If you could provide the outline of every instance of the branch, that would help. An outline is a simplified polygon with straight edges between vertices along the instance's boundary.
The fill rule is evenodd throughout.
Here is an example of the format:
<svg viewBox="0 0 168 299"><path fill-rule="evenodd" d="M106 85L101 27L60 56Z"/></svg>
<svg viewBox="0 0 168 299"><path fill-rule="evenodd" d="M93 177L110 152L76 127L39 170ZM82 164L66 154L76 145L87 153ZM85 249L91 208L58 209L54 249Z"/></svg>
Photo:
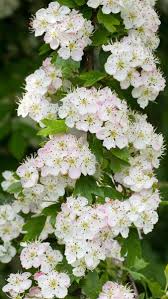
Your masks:
<svg viewBox="0 0 168 299"><path fill-rule="evenodd" d="M87 51L86 54L85 58L86 56L86 67L87 71L93 70L94 66L94 60L92 51Z"/></svg>

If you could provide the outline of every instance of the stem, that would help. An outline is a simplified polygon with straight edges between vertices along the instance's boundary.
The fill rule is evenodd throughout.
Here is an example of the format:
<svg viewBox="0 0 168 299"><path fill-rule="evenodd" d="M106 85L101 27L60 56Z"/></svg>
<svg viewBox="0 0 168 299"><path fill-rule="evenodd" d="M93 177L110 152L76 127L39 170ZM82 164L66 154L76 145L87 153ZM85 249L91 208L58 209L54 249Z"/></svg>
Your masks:
<svg viewBox="0 0 168 299"><path fill-rule="evenodd" d="M135 295L135 299L138 299L139 295L136 285L132 277L130 276L132 275L128 275L130 281L134 291Z"/></svg>
<svg viewBox="0 0 168 299"><path fill-rule="evenodd" d="M93 70L94 66L94 61L93 54L92 50L90 50L86 52L86 57L85 55L86 59L86 67L87 71Z"/></svg>

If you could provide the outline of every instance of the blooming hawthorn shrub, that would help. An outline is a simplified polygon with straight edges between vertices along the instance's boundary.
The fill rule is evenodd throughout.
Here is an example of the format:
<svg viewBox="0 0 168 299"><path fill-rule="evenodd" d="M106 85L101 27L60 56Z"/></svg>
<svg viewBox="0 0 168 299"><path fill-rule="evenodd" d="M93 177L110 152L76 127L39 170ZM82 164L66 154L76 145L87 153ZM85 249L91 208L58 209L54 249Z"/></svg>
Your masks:
<svg viewBox="0 0 168 299"><path fill-rule="evenodd" d="M154 51L159 43L157 33L160 22L155 9L155 1L125 0L118 1L100 0L61 0L50 3L47 8L41 8L32 20L31 25L35 36L44 35L45 44L40 48L40 53L45 56L41 66L26 78L24 93L18 104L18 116L31 118L37 123L42 142L37 152L23 161L14 172L6 171L2 174L4 179L2 186L3 190L11 194L13 200L8 204L0 206L0 262L9 263L18 250L20 261L23 271L9 276L3 290L12 299L31 299L69 298L112 299L155 298L160 298L166 294L167 286L164 292L157 282L153 281L146 273L147 262L143 258L141 247L141 239L151 232L158 221L158 208L161 202L158 181L155 170L159 168L160 160L164 152L164 139L149 122L146 114L137 106L137 110L131 107L135 97L141 108L145 108L164 89L165 80L158 67L158 60Z"/></svg>

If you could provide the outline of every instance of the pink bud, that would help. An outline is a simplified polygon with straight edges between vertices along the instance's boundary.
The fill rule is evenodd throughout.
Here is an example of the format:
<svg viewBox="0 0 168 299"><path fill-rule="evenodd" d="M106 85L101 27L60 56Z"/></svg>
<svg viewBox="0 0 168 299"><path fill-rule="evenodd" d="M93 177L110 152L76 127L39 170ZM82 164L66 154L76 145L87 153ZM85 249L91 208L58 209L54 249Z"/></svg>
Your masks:
<svg viewBox="0 0 168 299"><path fill-rule="evenodd" d="M43 275L44 275L46 274L42 272L38 272L34 274L34 279L37 280L38 280L38 278L42 276Z"/></svg>

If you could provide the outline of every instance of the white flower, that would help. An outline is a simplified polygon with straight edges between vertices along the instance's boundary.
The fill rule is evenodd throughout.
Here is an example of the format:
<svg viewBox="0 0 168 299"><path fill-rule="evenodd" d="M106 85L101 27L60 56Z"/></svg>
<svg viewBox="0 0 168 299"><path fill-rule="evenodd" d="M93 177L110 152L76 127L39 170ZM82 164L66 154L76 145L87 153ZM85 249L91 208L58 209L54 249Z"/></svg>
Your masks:
<svg viewBox="0 0 168 299"><path fill-rule="evenodd" d="M15 212L9 204L5 204L7 205L1 205L0 208L0 225L2 225L6 223L7 221L11 221L12 222L16 216L16 213Z"/></svg>
<svg viewBox="0 0 168 299"><path fill-rule="evenodd" d="M17 214L15 210L9 205L1 205L0 208L0 238L5 242L11 241L12 240L18 237L22 231L22 229L24 222L23 218Z"/></svg>
<svg viewBox="0 0 168 299"><path fill-rule="evenodd" d="M43 9L38 10L36 13L36 15L34 19L33 18L32 27L33 28L35 32L35 36L39 36L43 35L46 31L48 27L47 14L46 10L42 8Z"/></svg>
<svg viewBox="0 0 168 299"><path fill-rule="evenodd" d="M51 271L50 273L42 275L37 279L38 283L38 285L41 289L42 296L43 296L47 299L54 298L55 296L58 298L63 298L67 296L68 292L68 290L67 290L70 285L70 279L68 275L64 273L59 273L55 271Z"/></svg>
<svg viewBox="0 0 168 299"><path fill-rule="evenodd" d="M16 254L16 250L15 247L14 247L9 243L11 242L7 242L2 245L0 245L0 262L3 263L9 263Z"/></svg>
<svg viewBox="0 0 168 299"><path fill-rule="evenodd" d="M66 15L70 13L70 9L66 6L59 6L61 5L57 2L50 2L47 10L46 11L47 14L46 17L47 18L49 23L53 23L54 25L54 23L63 21Z"/></svg>
<svg viewBox="0 0 168 299"><path fill-rule="evenodd" d="M23 267L23 268L28 269L33 268L31 267L37 268L41 265L43 258L44 255L49 246L49 243L43 243L35 242L27 245L22 251L20 257L21 263Z"/></svg>
<svg viewBox="0 0 168 299"><path fill-rule="evenodd" d="M20 166L18 168L16 172L17 174L21 179L21 183L23 187L28 188L32 187L37 183L39 176L38 171L36 167L34 158L31 158L26 161Z"/></svg>
<svg viewBox="0 0 168 299"><path fill-rule="evenodd" d="M115 282L109 281L103 285L102 291L99 295L98 299L132 299L136 298L134 293L129 287L122 285L119 284Z"/></svg>
<svg viewBox="0 0 168 299"><path fill-rule="evenodd" d="M10 293L9 294L13 292L17 294L21 294L23 293L31 287L32 283L33 282L29 279L31 275L31 273L25 272L26 273L18 274L10 274L9 278L7 280L8 283L2 288L3 292L8 293Z"/></svg>
<svg viewBox="0 0 168 299"><path fill-rule="evenodd" d="M41 271L45 273L49 273L50 271L54 270L54 269L58 263L62 261L63 257L60 251L58 250L53 250L50 246L46 251L44 257L42 258L41 265Z"/></svg>
<svg viewBox="0 0 168 299"><path fill-rule="evenodd" d="M18 181L15 177L13 172L11 171L4 171L2 174L3 178L5 179L1 184L3 190L6 191L7 191L7 190L10 186Z"/></svg>

